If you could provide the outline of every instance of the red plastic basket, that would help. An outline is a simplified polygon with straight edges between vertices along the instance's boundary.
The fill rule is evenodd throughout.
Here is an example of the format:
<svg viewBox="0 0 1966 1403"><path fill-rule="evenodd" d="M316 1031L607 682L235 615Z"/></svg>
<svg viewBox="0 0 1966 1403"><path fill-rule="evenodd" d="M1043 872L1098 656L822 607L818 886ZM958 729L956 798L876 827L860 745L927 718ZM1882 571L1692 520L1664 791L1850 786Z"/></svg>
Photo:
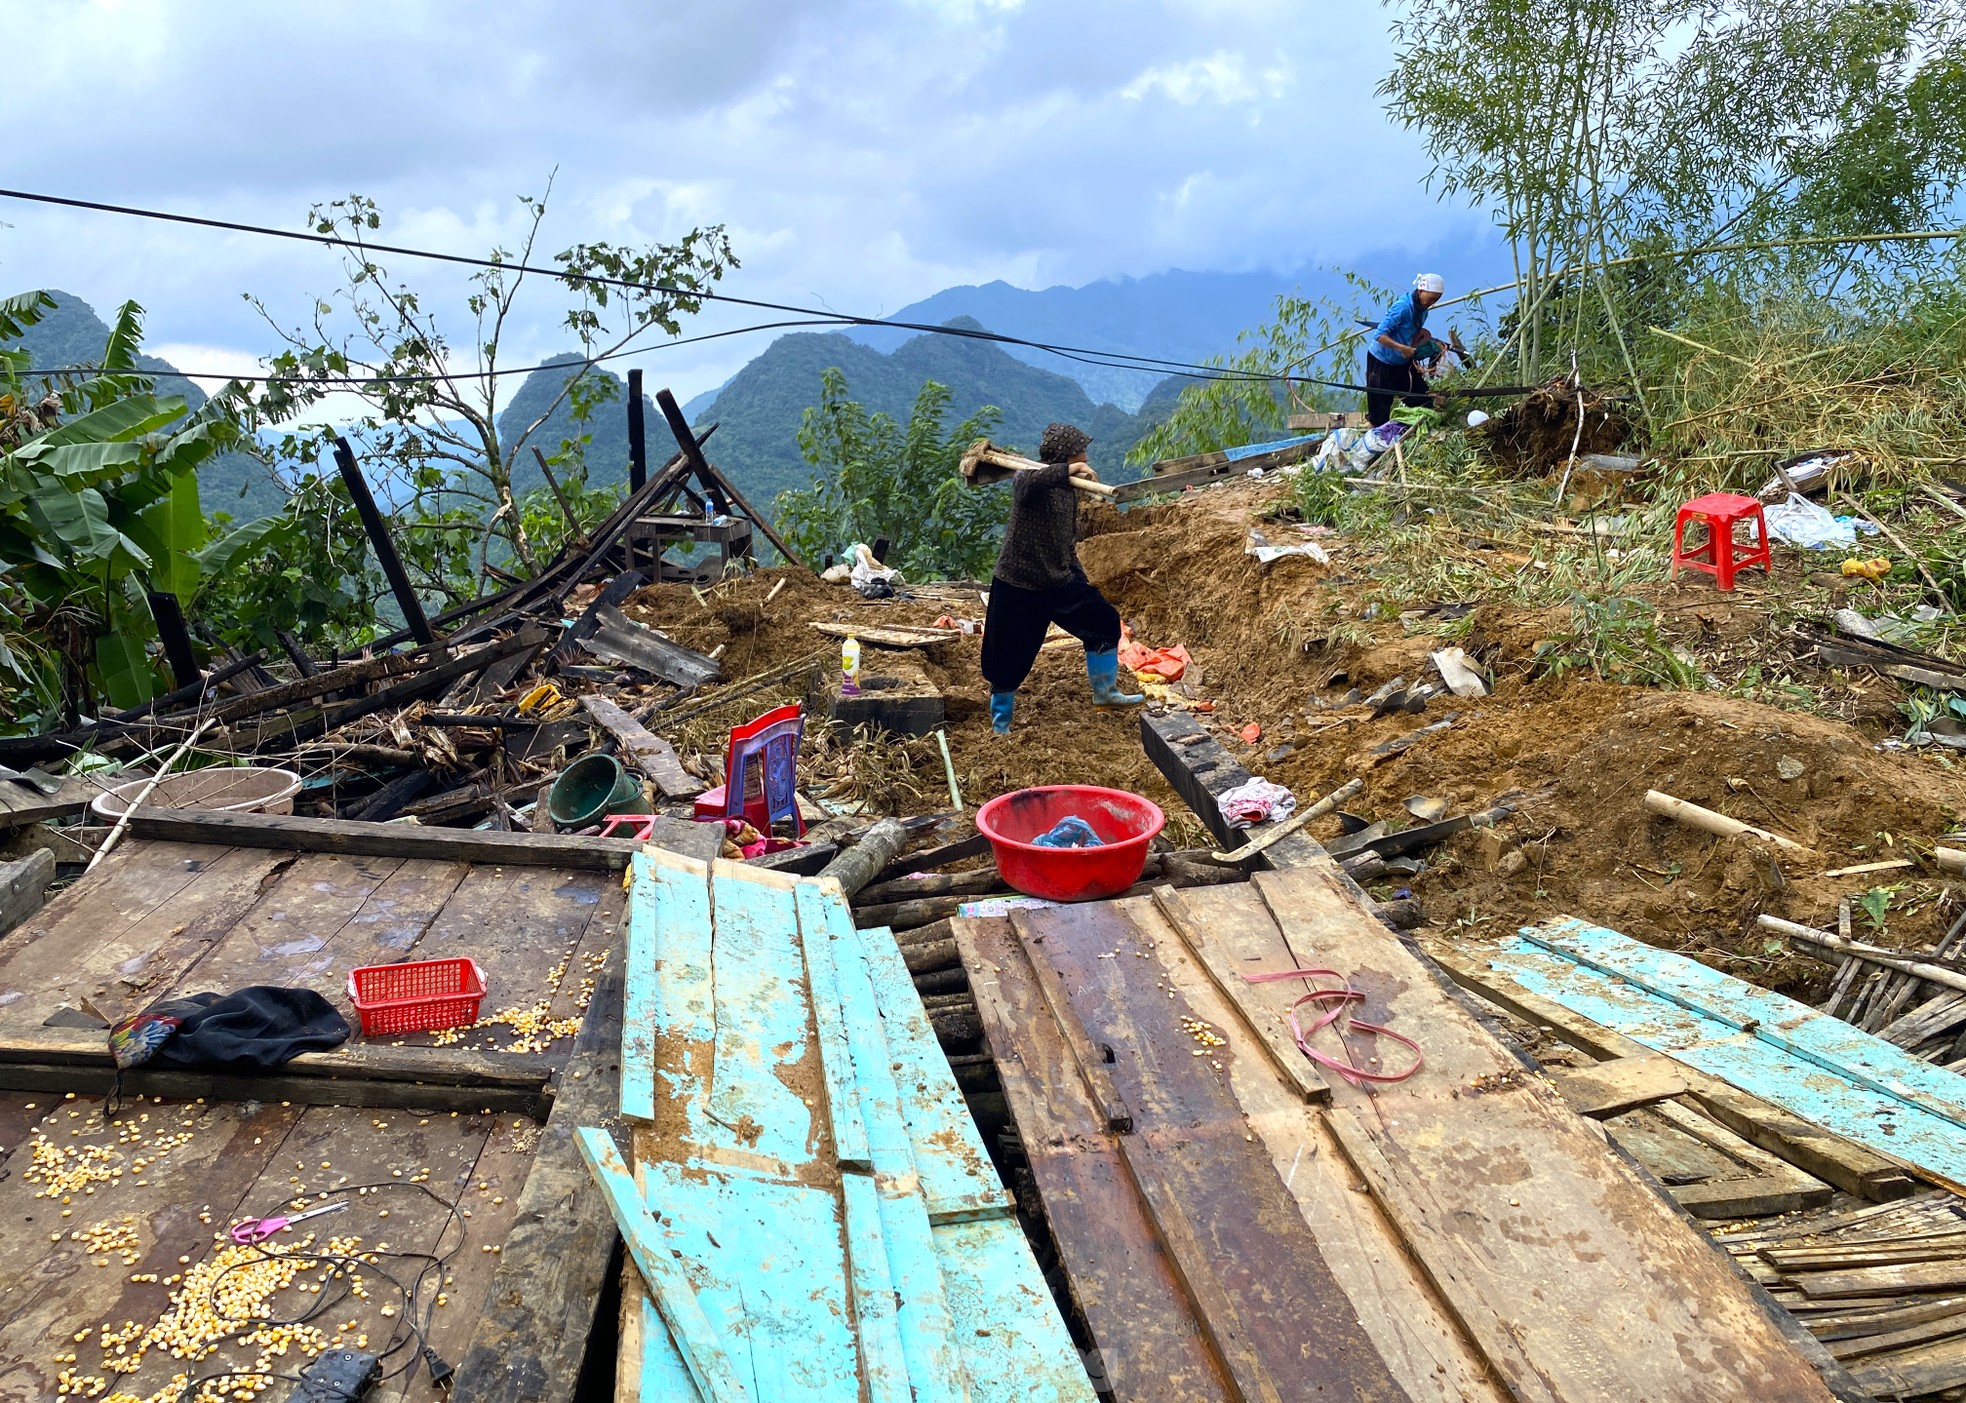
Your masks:
<svg viewBox="0 0 1966 1403"><path fill-rule="evenodd" d="M485 974L473 959L453 958L355 968L348 974L348 994L359 1015L365 1038L398 1033L441 1030L475 1023L486 988Z"/></svg>

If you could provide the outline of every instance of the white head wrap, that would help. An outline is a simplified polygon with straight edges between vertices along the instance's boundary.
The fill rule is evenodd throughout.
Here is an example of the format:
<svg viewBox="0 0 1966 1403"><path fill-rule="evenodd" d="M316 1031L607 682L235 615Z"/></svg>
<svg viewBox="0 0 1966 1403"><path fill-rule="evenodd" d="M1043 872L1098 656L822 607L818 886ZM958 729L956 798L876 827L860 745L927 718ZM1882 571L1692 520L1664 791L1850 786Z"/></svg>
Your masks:
<svg viewBox="0 0 1966 1403"><path fill-rule="evenodd" d="M1414 285L1416 291L1429 292L1440 294L1444 293L1444 280L1441 275L1434 273L1422 273L1416 277Z"/></svg>

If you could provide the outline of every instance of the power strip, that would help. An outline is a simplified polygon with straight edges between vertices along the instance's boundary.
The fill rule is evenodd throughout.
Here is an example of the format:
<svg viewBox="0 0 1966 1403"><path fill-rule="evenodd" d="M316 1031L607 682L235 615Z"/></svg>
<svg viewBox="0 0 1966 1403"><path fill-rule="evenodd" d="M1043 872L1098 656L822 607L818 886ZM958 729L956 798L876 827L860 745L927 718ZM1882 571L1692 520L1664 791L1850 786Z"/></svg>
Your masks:
<svg viewBox="0 0 1966 1403"><path fill-rule="evenodd" d="M355 1350L337 1350L316 1359L300 1375L301 1385L293 1396L292 1403L356 1403L366 1395L381 1375L379 1356Z"/></svg>

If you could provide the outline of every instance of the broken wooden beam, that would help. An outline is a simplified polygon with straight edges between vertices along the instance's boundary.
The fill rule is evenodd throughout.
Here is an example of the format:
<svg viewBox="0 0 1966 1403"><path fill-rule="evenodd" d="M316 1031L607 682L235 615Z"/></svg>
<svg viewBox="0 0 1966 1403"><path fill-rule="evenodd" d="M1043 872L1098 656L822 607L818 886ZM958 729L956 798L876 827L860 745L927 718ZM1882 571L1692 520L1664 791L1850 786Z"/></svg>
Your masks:
<svg viewBox="0 0 1966 1403"><path fill-rule="evenodd" d="M623 757L638 771L653 782L666 798L681 800L693 799L705 791L706 786L684 769L674 748L670 743L654 735L611 700L601 694L587 694L580 698L581 704L591 718L615 739Z"/></svg>
<svg viewBox="0 0 1966 1403"><path fill-rule="evenodd" d="M0 936L5 934L44 904L47 885L54 879L56 865L53 853L47 849L38 849L17 860L0 863Z"/></svg>
<svg viewBox="0 0 1966 1403"><path fill-rule="evenodd" d="M894 859L908 838L908 829L901 819L887 818L878 822L851 847L841 852L819 875L839 881L845 898L849 900L869 884L877 873Z"/></svg>
<svg viewBox="0 0 1966 1403"><path fill-rule="evenodd" d="M577 620L567 628L549 654L549 666L555 669L577 661L581 644L592 636L601 625L603 610L611 610L626 600L647 581L639 571L629 569L614 576L595 597Z"/></svg>
<svg viewBox="0 0 1966 1403"><path fill-rule="evenodd" d="M334 457L339 472L411 636L424 646L441 653L441 646L390 537L387 526L346 438L338 435L334 439Z"/></svg>
<svg viewBox="0 0 1966 1403"><path fill-rule="evenodd" d="M399 824L380 824L274 815L143 807L134 810L129 825L133 836L153 840L326 853L608 871L620 871L645 844L625 839L451 830ZM658 815L653 817L653 845L707 861L721 854L722 828Z"/></svg>

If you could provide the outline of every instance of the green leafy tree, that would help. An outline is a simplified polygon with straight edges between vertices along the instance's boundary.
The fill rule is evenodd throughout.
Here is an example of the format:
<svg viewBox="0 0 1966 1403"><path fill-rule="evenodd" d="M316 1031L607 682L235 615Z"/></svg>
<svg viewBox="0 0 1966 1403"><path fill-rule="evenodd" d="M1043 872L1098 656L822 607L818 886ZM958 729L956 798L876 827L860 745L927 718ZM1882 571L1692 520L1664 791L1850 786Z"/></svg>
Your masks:
<svg viewBox="0 0 1966 1403"><path fill-rule="evenodd" d="M1279 296L1273 319L1238 336L1244 348L1234 355L1209 361L1235 374L1193 382L1182 391L1172 415L1141 438L1127 456L1136 465L1274 440L1288 434L1287 419L1291 412L1357 408L1358 395L1311 383L1318 380L1360 384L1359 349L1365 334L1361 319L1376 324L1395 294L1353 273L1342 273L1351 291L1345 301Z"/></svg>
<svg viewBox="0 0 1966 1403"><path fill-rule="evenodd" d="M473 274L463 310L468 337L455 336L421 292L394 277L367 245L384 221L376 201L354 194L310 210L309 228L350 241L341 287L302 325L283 324L258 299L248 298L286 344L270 367L293 381L269 385L256 406L267 423L290 423L331 393L351 388L365 408L354 425L305 424L284 436L279 453L303 469L323 460L337 431L354 440L379 499L418 505L402 514L402 554L419 587L452 603L477 596L491 565L528 576L545 562L527 523L540 520L514 495L513 474L540 426L566 403L578 423L616 389L588 366L567 378L551 405L515 436L499 429L502 343L524 290L539 277L528 273L547 213L546 198L520 197L529 224L516 249L493 248L489 266ZM563 321L590 363L658 333L679 333L681 317L699 310L702 294L738 263L721 226L693 229L675 243L637 248L582 242L552 256ZM564 439L555 453L568 462L576 447Z"/></svg>
<svg viewBox="0 0 1966 1403"><path fill-rule="evenodd" d="M905 427L885 413L872 413L850 398L846 378L838 368L823 372L819 405L806 407L797 437L804 459L816 472L810 488L780 492L776 502L781 530L801 557L814 561L884 537L892 542L887 561L915 580L983 577L991 570L1009 509L1008 490L971 487L958 471L961 454L974 439L989 435L1001 412L990 405L944 432L951 391L935 380L923 382Z"/></svg>
<svg viewBox="0 0 1966 1403"><path fill-rule="evenodd" d="M1627 300L1658 303L1662 288L1760 271L1771 283L1837 279L1871 264L1899 265L1936 252L1921 245L1805 247L1759 265L1743 261L1692 263L1664 255L1693 247L1912 229L1952 209L1966 174L1966 73L1958 50L1966 20L1955 0L1793 0L1774 6L1700 0L1394 0L1396 63L1379 88L1392 115L1426 136L1436 190L1492 210L1514 253L1519 301L1511 326L1517 367L1526 381L1569 366L1570 349L1602 347L1642 391L1646 381L1623 327L1633 321Z"/></svg>
<svg viewBox="0 0 1966 1403"><path fill-rule="evenodd" d="M155 395L152 378L136 369L143 309L131 301L119 309L96 374L67 378L61 390L29 402L26 352L0 350L0 574L8 597L1 625L16 641L0 644L0 667L12 676L4 719L11 725L38 725L57 714L71 721L103 699L117 707L135 706L157 694L165 681L156 653L157 631L147 598L150 591L174 593L188 615L203 591L249 554L273 543L282 526L276 517L214 536L201 510L196 469L213 455L245 443L237 413L242 391L230 385L192 414L181 397ZM55 303L44 291L0 301L0 342L15 340Z"/></svg>

